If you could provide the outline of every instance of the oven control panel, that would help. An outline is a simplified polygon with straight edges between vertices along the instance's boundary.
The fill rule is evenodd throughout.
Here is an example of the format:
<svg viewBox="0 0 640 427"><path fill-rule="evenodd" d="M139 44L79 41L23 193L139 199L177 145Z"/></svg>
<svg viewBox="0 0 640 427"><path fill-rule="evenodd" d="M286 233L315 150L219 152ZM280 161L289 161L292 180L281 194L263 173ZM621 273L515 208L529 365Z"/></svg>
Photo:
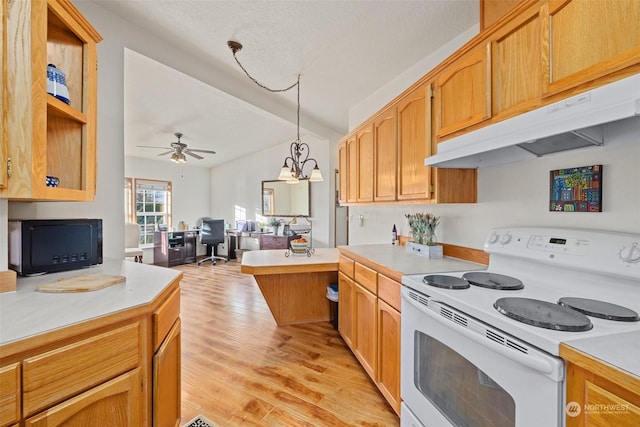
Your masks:
<svg viewBox="0 0 640 427"><path fill-rule="evenodd" d="M589 240L585 239L557 237L546 235L532 235L529 239L527 246L528 248L550 252L559 252L567 254L581 255L586 253L591 244Z"/></svg>
<svg viewBox="0 0 640 427"><path fill-rule="evenodd" d="M582 229L573 229L517 227L494 228L485 240L484 250L491 255L491 259L501 260L519 258L567 268L574 268L583 271L590 271L602 274L607 273L631 278L640 282L640 235L636 234Z"/></svg>

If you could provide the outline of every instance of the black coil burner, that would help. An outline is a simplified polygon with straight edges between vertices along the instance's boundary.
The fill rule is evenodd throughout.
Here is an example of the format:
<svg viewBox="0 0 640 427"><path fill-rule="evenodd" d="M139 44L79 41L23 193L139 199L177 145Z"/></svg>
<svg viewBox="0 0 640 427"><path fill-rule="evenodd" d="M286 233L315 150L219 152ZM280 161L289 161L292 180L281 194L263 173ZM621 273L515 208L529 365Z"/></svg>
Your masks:
<svg viewBox="0 0 640 427"><path fill-rule="evenodd" d="M563 297L558 300L558 304L565 306L584 314L588 316L604 319L616 321L633 322L640 321L640 317L637 312L622 306L602 301L584 298L570 297Z"/></svg>
<svg viewBox="0 0 640 427"><path fill-rule="evenodd" d="M466 289L470 287L470 283L465 280L454 276L444 275L425 275L422 280L427 285L445 289Z"/></svg>
<svg viewBox="0 0 640 427"><path fill-rule="evenodd" d="M490 289L503 290L517 290L525 288L521 280L512 277L496 273L480 272L470 272L463 274L462 277L472 285Z"/></svg>
<svg viewBox="0 0 640 427"><path fill-rule="evenodd" d="M560 331L578 332L587 331L593 328L591 321L586 315L565 306L545 301L527 298L507 297L498 299L494 304L494 308L503 315L526 324L542 328Z"/></svg>

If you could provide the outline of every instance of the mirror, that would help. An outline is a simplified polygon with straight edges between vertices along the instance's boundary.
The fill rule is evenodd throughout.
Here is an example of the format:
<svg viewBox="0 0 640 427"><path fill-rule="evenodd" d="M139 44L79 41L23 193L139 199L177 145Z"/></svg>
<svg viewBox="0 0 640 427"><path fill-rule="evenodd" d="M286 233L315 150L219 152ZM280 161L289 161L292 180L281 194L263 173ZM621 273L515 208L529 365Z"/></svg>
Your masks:
<svg viewBox="0 0 640 427"><path fill-rule="evenodd" d="M262 181L262 216L273 216L290 217L297 216L310 217L310 185L309 180L301 180L296 184L288 184L284 181L279 180L267 181Z"/></svg>

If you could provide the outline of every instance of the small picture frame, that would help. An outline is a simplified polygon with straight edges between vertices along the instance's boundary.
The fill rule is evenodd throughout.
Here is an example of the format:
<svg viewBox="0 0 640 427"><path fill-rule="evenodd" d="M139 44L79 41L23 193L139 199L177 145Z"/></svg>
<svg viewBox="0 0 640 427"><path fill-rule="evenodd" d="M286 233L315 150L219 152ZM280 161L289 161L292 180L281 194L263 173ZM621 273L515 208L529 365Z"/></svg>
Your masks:
<svg viewBox="0 0 640 427"><path fill-rule="evenodd" d="M549 210L555 212L602 212L602 165L594 165L554 170L550 171L550 199Z"/></svg>

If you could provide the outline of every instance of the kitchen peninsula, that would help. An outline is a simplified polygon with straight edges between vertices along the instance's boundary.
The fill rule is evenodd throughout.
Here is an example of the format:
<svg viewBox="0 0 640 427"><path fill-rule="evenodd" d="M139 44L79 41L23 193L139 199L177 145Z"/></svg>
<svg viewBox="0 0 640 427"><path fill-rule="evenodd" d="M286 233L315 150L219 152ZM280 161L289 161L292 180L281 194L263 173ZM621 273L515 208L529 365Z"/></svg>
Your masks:
<svg viewBox="0 0 640 427"><path fill-rule="evenodd" d="M127 261L106 259L102 265L85 269L18 279L17 290L0 294L0 412L4 424L55 425L80 417L100 419L105 413L122 414L121 425L144 426L174 424L180 421L180 282L183 272ZM36 291L37 286L56 283L60 278L72 278L79 275L94 276L99 280L106 275L124 276L127 280L96 291L69 293L48 293Z"/></svg>
<svg viewBox="0 0 640 427"><path fill-rule="evenodd" d="M254 275L256 281L278 325L326 321L330 320L329 303L325 296L327 286L337 282L338 260L338 250L333 248L317 248L312 255L292 253L285 257L285 250L263 250L246 252L242 257L241 272Z"/></svg>

